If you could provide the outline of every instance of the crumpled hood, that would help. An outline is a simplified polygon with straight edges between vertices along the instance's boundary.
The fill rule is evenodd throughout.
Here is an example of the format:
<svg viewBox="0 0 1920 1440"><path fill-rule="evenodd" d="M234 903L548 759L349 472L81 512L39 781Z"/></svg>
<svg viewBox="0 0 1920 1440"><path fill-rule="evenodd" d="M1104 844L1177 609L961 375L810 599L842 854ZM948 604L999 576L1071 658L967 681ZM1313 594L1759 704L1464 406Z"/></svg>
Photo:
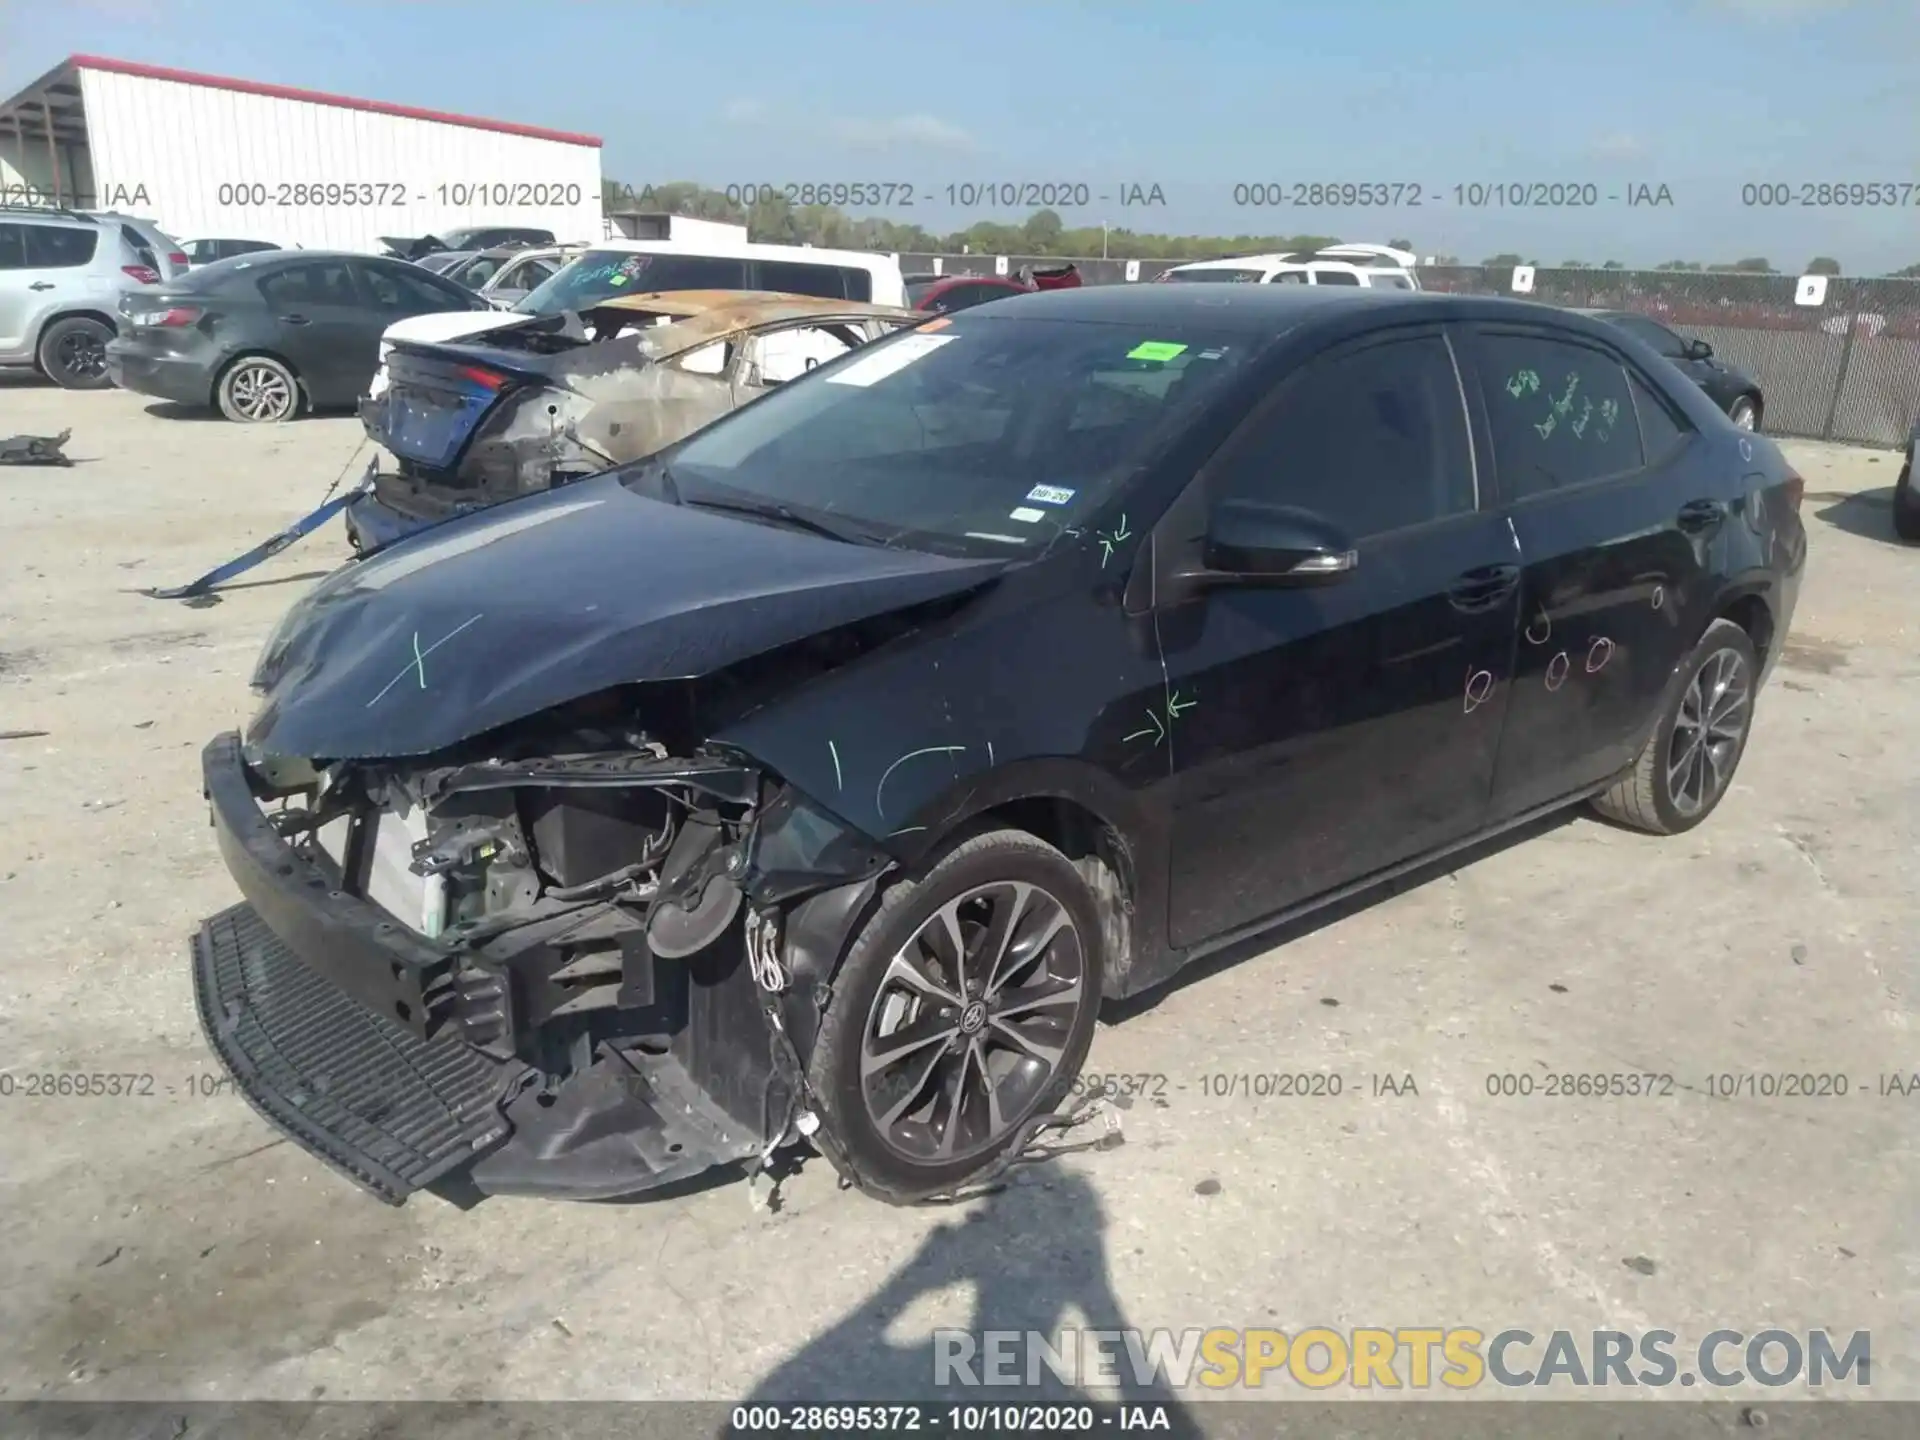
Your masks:
<svg viewBox="0 0 1920 1440"><path fill-rule="evenodd" d="M335 572L291 608L268 641L253 680L265 700L246 737L263 753L308 759L368 759L426 754L543 709L623 683L692 678L837 626L962 592L1004 571L1003 560L965 560L851 544L645 498L605 475L454 521Z"/></svg>

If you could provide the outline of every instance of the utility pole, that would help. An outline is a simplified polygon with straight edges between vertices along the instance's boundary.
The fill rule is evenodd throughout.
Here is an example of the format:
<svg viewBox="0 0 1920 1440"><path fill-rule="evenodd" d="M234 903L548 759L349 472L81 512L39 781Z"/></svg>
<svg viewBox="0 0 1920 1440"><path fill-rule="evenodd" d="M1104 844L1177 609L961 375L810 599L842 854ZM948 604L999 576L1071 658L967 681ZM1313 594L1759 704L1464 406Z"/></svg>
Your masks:
<svg viewBox="0 0 1920 1440"><path fill-rule="evenodd" d="M1109 226L1108 222L1102 222L1102 260L1108 259L1108 238Z"/></svg>

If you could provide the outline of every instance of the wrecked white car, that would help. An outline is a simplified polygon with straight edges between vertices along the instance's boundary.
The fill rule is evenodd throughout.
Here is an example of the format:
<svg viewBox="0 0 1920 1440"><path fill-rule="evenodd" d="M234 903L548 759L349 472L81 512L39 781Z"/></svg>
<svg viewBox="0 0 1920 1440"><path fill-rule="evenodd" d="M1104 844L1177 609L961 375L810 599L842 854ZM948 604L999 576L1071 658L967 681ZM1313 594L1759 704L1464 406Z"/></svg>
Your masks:
<svg viewBox="0 0 1920 1440"><path fill-rule="evenodd" d="M649 455L797 375L926 317L911 311L836 299L740 291L683 291L615 298L584 312L532 318L463 342L398 342L388 359L388 385L361 403L367 434L387 452L368 490L346 510L349 540L363 554L449 518L569 482Z"/></svg>

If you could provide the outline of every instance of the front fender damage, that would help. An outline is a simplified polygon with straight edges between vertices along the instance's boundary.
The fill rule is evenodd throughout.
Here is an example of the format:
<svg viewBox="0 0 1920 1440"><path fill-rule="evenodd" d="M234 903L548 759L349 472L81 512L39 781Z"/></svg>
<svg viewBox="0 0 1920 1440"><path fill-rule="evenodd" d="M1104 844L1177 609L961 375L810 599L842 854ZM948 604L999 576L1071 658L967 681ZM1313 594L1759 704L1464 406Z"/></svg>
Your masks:
<svg viewBox="0 0 1920 1440"><path fill-rule="evenodd" d="M502 1108L508 1137L439 1189L452 1195L525 1194L589 1200L635 1194L732 1162L762 1167L780 1146L816 1133L805 1068L837 962L870 894L896 862L890 854L751 757L728 747L686 742L676 726L634 729L635 695L603 696L420 761L346 761L315 767L255 753L247 774L279 841L329 865L391 931L398 922L442 957L410 977L407 1009L422 1040L446 1030L525 1078ZM386 1013L385 977L349 978L363 1004ZM672 709L658 693L638 708Z"/></svg>

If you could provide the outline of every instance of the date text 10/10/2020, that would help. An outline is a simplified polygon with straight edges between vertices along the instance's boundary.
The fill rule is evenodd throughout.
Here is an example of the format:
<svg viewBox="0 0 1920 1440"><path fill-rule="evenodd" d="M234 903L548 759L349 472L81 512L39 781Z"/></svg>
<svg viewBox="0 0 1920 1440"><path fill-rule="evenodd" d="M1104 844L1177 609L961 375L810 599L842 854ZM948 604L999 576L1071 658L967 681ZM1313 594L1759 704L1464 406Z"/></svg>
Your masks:
<svg viewBox="0 0 1920 1440"><path fill-rule="evenodd" d="M1363 209L1430 208L1496 209L1521 208L1585 209L1606 206L1670 208L1676 203L1670 186L1656 182L1494 181L1435 185L1396 181L1301 181L1266 180L1235 183L1230 193L1233 205L1244 208Z"/></svg>
<svg viewBox="0 0 1920 1440"><path fill-rule="evenodd" d="M826 206L855 209L906 208L939 205L959 209L1078 209L1096 205L1163 208L1169 203L1164 189L1159 183L1142 181L978 179L935 184L897 178L865 180L754 181L725 184L717 189L729 204L745 207L781 203L791 206ZM647 209L673 204L679 194L675 187L647 185L636 187L611 183L605 188L609 203L621 208Z"/></svg>

